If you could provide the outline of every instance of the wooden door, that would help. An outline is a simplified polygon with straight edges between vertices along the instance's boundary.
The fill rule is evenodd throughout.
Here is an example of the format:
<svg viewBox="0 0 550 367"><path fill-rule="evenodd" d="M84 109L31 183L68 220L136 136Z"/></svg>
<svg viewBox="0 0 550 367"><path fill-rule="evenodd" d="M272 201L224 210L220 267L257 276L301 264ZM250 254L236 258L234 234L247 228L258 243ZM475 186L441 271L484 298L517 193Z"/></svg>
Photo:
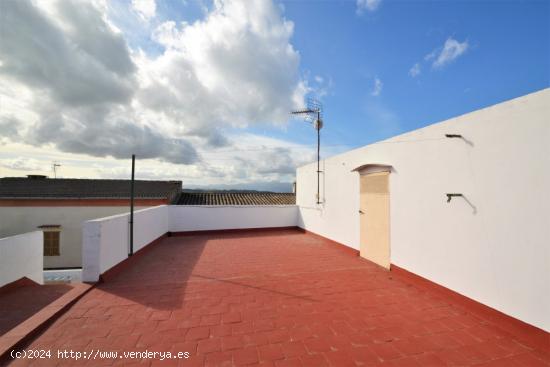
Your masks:
<svg viewBox="0 0 550 367"><path fill-rule="evenodd" d="M389 269L390 265L390 235L389 176L389 172L377 172L360 176L360 256L361 256L385 268Z"/></svg>

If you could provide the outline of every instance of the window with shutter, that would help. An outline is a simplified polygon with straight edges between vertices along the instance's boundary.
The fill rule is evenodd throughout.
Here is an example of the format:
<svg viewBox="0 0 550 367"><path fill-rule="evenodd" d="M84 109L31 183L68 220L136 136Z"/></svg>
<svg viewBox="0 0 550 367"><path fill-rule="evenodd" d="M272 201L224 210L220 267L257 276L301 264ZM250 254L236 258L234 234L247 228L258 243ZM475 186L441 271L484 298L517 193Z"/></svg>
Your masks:
<svg viewBox="0 0 550 367"><path fill-rule="evenodd" d="M60 256L60 237L61 225L43 225L39 227L43 232L44 256Z"/></svg>
<svg viewBox="0 0 550 367"><path fill-rule="evenodd" d="M60 231L50 231L52 232L44 231L44 256L60 256Z"/></svg>

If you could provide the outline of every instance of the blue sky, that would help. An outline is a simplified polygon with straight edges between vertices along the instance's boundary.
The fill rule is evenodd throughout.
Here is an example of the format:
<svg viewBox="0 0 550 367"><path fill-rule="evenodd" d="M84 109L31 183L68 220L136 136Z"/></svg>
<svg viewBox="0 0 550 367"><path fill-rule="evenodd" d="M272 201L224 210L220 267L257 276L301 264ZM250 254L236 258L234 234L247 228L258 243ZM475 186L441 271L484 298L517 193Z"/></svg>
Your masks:
<svg viewBox="0 0 550 367"><path fill-rule="evenodd" d="M333 84L324 98L326 127L323 138L326 143L360 146L548 87L550 83L550 1L385 1L374 11L356 15L356 3L348 1L284 1L285 16L296 24L292 42L300 52L302 71L331 80ZM435 70L423 58L451 37L461 42L467 41L469 46L465 53L440 69ZM383 89L377 97L371 94L376 76L383 82ZM289 133L304 142L311 138L303 128ZM421 63L421 73L414 78L409 75L410 68L417 63Z"/></svg>
<svg viewBox="0 0 550 367"><path fill-rule="evenodd" d="M44 2L20 1L1 1L0 86L0 176L50 173L53 161L62 165L57 174L64 177L126 178L129 174L128 160L132 153L138 155L138 179L181 179L186 187L245 188L289 190L297 167L315 160L316 133L301 119L291 119L289 111L302 107L308 96L318 97L324 105L324 127L322 131L322 156L329 156L545 88L550 85L550 1L405 1L371 0L343 1L207 0L119 0L106 2L69 0Z"/></svg>

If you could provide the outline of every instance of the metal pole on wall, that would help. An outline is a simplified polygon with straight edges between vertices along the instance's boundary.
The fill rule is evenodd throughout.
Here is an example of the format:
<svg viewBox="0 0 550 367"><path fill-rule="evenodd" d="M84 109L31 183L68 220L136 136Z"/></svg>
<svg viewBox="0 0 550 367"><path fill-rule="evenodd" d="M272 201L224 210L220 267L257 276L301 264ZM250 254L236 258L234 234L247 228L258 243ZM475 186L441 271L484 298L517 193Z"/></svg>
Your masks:
<svg viewBox="0 0 550 367"><path fill-rule="evenodd" d="M322 111L322 107L321 103L314 99L308 99L308 108L291 112L291 114L296 115L302 114L306 116L306 121L312 123L314 127L317 131L317 189L316 204L322 204L320 196L320 173L322 172L320 169L320 131L323 126L323 122L321 117Z"/></svg>
<svg viewBox="0 0 550 367"><path fill-rule="evenodd" d="M320 172L321 174L320 167L320 133L321 125L320 112L318 109L317 114L317 127L316 125L317 131L317 204L321 204L320 197Z"/></svg>
<svg viewBox="0 0 550 367"><path fill-rule="evenodd" d="M134 225L134 192L135 186L134 188L135 168L135 154L133 154L132 157L131 181L130 204L130 232L129 236L130 238L130 250L128 256L132 256L134 251L133 250L134 241L133 237L134 231L133 229Z"/></svg>

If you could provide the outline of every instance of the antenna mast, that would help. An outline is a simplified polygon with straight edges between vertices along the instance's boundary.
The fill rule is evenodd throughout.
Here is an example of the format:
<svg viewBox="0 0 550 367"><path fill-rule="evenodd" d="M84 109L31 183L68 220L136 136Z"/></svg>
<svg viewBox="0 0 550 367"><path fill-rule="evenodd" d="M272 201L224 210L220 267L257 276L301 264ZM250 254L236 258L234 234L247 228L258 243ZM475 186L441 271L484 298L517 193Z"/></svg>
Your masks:
<svg viewBox="0 0 550 367"><path fill-rule="evenodd" d="M57 171L57 167L61 167L61 164L58 164L58 163L54 161L52 164L53 174L54 172L54 178L57 178L56 171Z"/></svg>
<svg viewBox="0 0 550 367"><path fill-rule="evenodd" d="M308 102L308 107L304 109L290 112L294 115L305 115L305 121L312 124L317 131L317 204L321 204L320 195L320 172L321 174L320 165L320 131L323 126L322 115L322 104L317 100L309 97Z"/></svg>

